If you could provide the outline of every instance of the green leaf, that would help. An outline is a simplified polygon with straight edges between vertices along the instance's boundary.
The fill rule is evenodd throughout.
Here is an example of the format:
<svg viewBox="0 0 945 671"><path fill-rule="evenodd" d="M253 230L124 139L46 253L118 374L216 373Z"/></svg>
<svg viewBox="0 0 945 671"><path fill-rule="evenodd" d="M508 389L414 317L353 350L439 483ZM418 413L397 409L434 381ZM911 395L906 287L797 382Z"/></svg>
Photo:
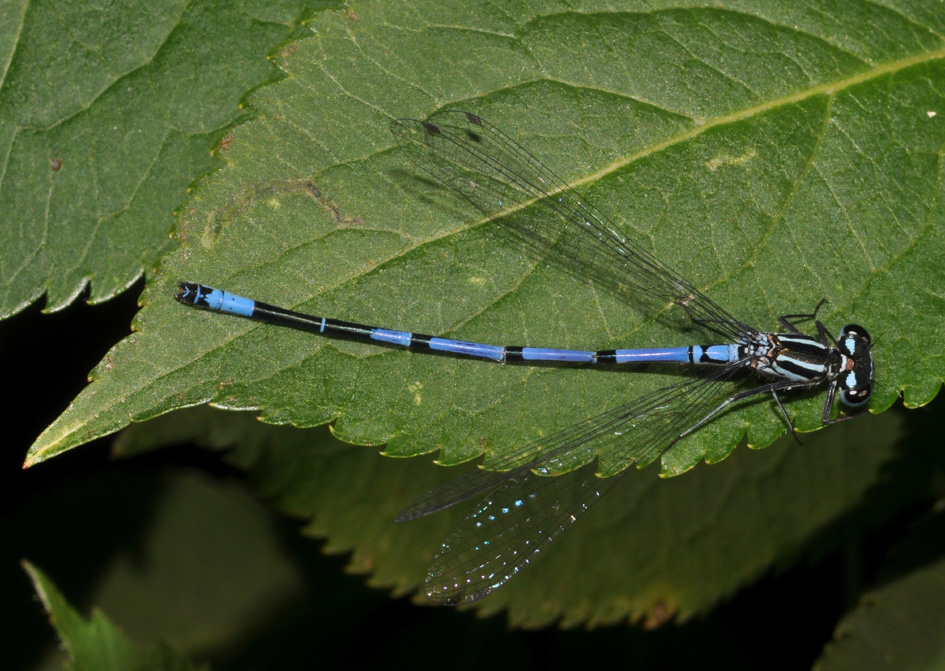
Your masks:
<svg viewBox="0 0 945 671"><path fill-rule="evenodd" d="M173 302L175 280L196 280L304 312L486 342L590 348L684 344L711 336L690 326L678 307L653 316L562 270L531 260L459 197L418 177L386 131L391 117L422 117L445 106L471 108L508 132L615 218L620 226L735 314L760 328L777 328L777 315L811 310L823 296L830 299L820 316L835 333L846 322L864 323L874 335L877 373L871 411L885 410L902 391L909 406L927 403L941 386L945 315L937 288L944 283L939 157L945 141L944 53L938 14L855 2L818 12L761 4L748 11L733 7L566 11L554 4L521 5L506 13L470 12L467 3L410 4L377 2L360 5L357 14L324 14L313 25L317 35L281 52L285 79L259 90L250 101L260 118L235 130L225 155L227 167L203 180L179 222L180 249L169 255L143 296L135 334L115 347L92 375L93 382L31 448L28 464L172 409L209 402L224 408L258 409L266 422L311 426L331 421L338 437L354 443L386 444L389 455L410 455L440 450L441 463L461 462L488 450L493 456L666 384L666 374L495 365L334 341L189 309ZM721 461L745 433L753 446L766 446L785 429L773 402L757 402L712 422L664 456L664 471L678 474L701 460ZM803 431L819 427L822 395L792 395L790 411ZM868 20L875 30L854 30Z"/></svg>
<svg viewBox="0 0 945 671"><path fill-rule="evenodd" d="M945 516L940 510L918 523L910 535L894 552L890 562L885 566L883 582L864 595L857 608L847 615L837 628L834 641L827 647L816 667L819 671L841 671L849 669L886 669L898 671L922 671L940 669L945 665L945 585L945 560L941 557L945 548Z"/></svg>
<svg viewBox="0 0 945 671"><path fill-rule="evenodd" d="M891 457L900 434L900 416L891 413L846 424L810 437L800 447L789 436L765 451L740 450L722 464L697 468L683 478L660 479L654 469L630 473L586 517L509 584L475 605L485 614L507 609L512 624L536 628L560 620L563 626L592 625L641 620L651 626L707 613L720 601L759 578L774 565L784 567L815 551L833 550L850 535L850 521ZM370 583L401 594L416 589L438 545L473 505L460 505L419 521L397 524L393 517L415 497L456 475L455 469L433 469L423 460L380 459L374 450L344 445L320 429L306 431L264 426L247 413L234 414L194 409L135 426L121 435L119 451L126 455L191 440L223 451L233 463L246 470L263 497L294 518L308 519L307 531L327 538L325 549L330 552L351 552L350 571L371 574ZM909 502L900 496L889 505L858 513L872 524L882 523Z"/></svg>
<svg viewBox="0 0 945 671"><path fill-rule="evenodd" d="M39 569L25 562L24 566L67 651L69 659L68 669L75 671L149 671L186 671L199 668L166 646L158 644L145 650L138 650L124 634L112 624L102 612L95 610L87 621L74 610L55 586Z"/></svg>
<svg viewBox="0 0 945 671"><path fill-rule="evenodd" d="M299 31L300 4L292 1L233 3L217 0L194 2L126 2L101 5L29 3L17 0L0 6L0 252L0 317L11 315L46 294L46 310L62 309L91 284L90 302L102 302L128 287L172 245L167 238L173 209L184 199L187 183L211 169L211 147L230 125L244 116L237 104L248 89L272 78L275 69L265 60L266 52Z"/></svg>

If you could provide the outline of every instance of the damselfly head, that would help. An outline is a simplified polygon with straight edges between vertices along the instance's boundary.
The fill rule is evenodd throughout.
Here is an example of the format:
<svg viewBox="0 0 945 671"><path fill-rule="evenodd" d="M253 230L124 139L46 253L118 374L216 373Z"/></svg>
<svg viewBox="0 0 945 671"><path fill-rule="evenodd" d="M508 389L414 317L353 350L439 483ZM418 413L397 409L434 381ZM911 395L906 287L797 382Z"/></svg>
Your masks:
<svg viewBox="0 0 945 671"><path fill-rule="evenodd" d="M842 328L838 342L838 347L843 358L844 366L838 378L841 402L848 407L856 407L861 406L869 400L872 390L872 382L874 374L874 366L871 350L871 341L869 333L861 326L854 324L848 324Z"/></svg>

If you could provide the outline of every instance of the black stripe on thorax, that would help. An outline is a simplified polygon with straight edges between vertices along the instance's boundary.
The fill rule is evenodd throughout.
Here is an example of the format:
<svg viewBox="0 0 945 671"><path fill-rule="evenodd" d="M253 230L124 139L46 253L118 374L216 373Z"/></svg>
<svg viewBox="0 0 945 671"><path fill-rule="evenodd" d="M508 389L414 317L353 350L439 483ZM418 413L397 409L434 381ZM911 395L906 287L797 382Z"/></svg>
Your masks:
<svg viewBox="0 0 945 671"><path fill-rule="evenodd" d="M821 361L826 362L828 350L825 346L810 336L798 335L791 335L779 334L777 337L777 345L786 350L795 358L808 361Z"/></svg>
<svg viewBox="0 0 945 671"><path fill-rule="evenodd" d="M772 365L800 379L811 381L819 379L825 375L826 371L826 365L813 364L809 362L799 362L786 357L783 355L776 359Z"/></svg>

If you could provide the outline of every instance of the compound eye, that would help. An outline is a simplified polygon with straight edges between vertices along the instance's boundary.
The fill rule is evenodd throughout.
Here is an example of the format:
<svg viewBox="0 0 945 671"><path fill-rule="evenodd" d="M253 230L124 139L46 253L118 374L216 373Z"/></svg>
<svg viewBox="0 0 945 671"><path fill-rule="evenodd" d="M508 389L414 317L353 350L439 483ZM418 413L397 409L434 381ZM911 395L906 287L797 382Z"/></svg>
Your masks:
<svg viewBox="0 0 945 671"><path fill-rule="evenodd" d="M866 329L856 324L848 324L841 329L841 337L850 336L860 339L867 345L871 342L870 336Z"/></svg>
<svg viewBox="0 0 945 671"><path fill-rule="evenodd" d="M843 404L850 407L856 407L861 406L867 402L871 396L872 390L871 384L867 383L857 388L849 389L845 389L841 392L840 397Z"/></svg>

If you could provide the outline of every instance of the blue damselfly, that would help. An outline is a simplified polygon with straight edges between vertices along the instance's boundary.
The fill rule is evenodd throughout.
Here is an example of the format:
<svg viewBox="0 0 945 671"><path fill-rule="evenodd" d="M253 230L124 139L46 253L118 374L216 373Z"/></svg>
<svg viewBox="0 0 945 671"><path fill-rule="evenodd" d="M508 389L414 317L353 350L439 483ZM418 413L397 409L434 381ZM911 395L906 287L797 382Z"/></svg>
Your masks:
<svg viewBox="0 0 945 671"><path fill-rule="evenodd" d="M760 331L737 319L636 242L622 235L607 216L581 198L523 147L474 113L446 110L425 121L406 119L393 121L391 129L403 149L423 171L465 196L488 217L495 217L532 249L559 257L560 262L628 300L653 300L682 306L693 323L724 336L726 344L648 349L613 349L594 351L491 345L394 330L302 314L191 282L179 282L178 300L186 304L333 337L475 357L500 362L520 361L618 365L664 362L708 367L699 375L655 391L507 453L490 463L491 471L475 471L422 495L396 518L403 521L434 513L477 495L485 496L442 544L426 575L426 594L433 602L452 605L476 601L510 580L619 481L626 469L605 478L585 469L559 478L550 476L596 461L645 466L731 405L759 394L771 394L791 431L794 427L780 400L780 392L826 386L822 423L833 424L832 411L837 394L845 407L862 407L870 397L874 370L869 333L859 325L847 324L836 340L816 315L824 300L811 313L780 316L781 333ZM764 383L732 394L726 382L744 371L760 374ZM813 319L818 335L803 334L794 323Z"/></svg>

